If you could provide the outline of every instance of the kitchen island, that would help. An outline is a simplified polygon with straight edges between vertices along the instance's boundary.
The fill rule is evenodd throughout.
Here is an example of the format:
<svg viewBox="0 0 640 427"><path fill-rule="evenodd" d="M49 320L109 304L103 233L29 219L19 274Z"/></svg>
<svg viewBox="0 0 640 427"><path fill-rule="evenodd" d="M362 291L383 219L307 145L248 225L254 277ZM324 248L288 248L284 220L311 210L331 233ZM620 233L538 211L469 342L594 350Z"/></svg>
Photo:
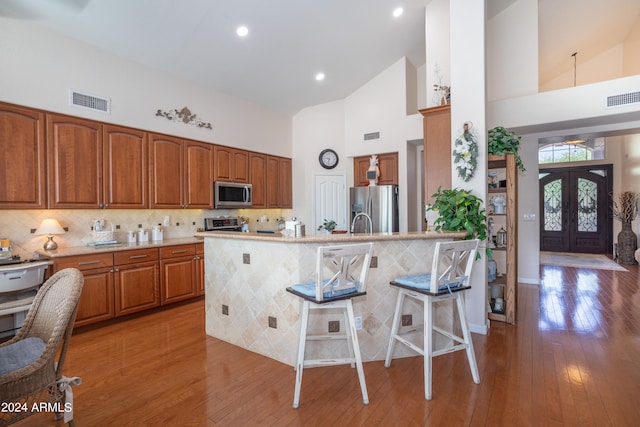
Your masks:
<svg viewBox="0 0 640 427"><path fill-rule="evenodd" d="M363 361L384 360L397 293L388 283L401 275L422 273L429 270L436 242L462 239L466 233L419 232L359 234L332 234L295 237L287 237L277 234L222 232L197 232L196 237L203 237L205 249L205 276L206 332L211 336L293 366L295 358L299 332L298 318L300 299L284 290L292 284L314 281L317 246L373 241L374 266L370 270L366 295L353 300L355 316L362 318L363 328L358 334ZM341 313L328 312L309 323L313 330L326 332L330 320L340 321L340 331L344 330L344 319ZM412 314L412 324L422 324L422 306L407 304L407 314ZM451 324L451 309L436 311L436 320L443 328ZM308 345L307 352L321 354L325 348ZM345 342L336 342L331 344L339 346Z"/></svg>

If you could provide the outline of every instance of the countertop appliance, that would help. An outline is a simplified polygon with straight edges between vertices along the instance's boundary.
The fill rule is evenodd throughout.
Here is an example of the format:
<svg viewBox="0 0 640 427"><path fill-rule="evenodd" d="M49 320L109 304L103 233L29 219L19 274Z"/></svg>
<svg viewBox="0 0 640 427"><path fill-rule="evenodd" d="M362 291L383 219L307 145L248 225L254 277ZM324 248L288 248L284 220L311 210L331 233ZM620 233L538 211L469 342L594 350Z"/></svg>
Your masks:
<svg viewBox="0 0 640 427"><path fill-rule="evenodd" d="M1 335L4 336L8 333L13 334L13 332L21 327L39 286L43 283L45 274L49 264L48 261L35 260L21 261L16 257L16 263L12 265L6 265L0 266L0 316L4 316L13 315L13 325L7 324L3 318L0 324ZM7 318L10 323L11 318Z"/></svg>
<svg viewBox="0 0 640 427"><path fill-rule="evenodd" d="M369 222L366 216L357 214L366 213L371 220L371 232L375 233L382 232L399 232L398 185L383 185L381 186L370 186L354 187L350 188L350 206L351 212L350 221L353 222L354 218L358 217L353 224L353 233L364 233L369 232Z"/></svg>
<svg viewBox="0 0 640 427"><path fill-rule="evenodd" d="M221 208L225 209L248 208L252 207L252 184L216 181L214 184L214 206L217 210Z"/></svg>
<svg viewBox="0 0 640 427"><path fill-rule="evenodd" d="M204 231L230 231L241 232L243 227L239 218L233 217L217 217L213 218L204 218Z"/></svg>

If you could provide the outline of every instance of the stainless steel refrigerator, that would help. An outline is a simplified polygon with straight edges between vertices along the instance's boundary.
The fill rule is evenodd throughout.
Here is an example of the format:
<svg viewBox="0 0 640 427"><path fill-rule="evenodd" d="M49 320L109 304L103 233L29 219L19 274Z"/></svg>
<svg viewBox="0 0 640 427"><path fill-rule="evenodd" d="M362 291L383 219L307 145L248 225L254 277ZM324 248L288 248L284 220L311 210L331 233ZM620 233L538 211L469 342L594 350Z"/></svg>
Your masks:
<svg viewBox="0 0 640 427"><path fill-rule="evenodd" d="M381 186L376 186L354 187L350 188L350 207L351 211L350 220L353 225L353 232L358 233L365 233L369 232L369 225L368 221L364 215L357 215L364 211L371 219L373 232L399 232L398 185L383 185ZM352 220L358 216L354 224Z"/></svg>

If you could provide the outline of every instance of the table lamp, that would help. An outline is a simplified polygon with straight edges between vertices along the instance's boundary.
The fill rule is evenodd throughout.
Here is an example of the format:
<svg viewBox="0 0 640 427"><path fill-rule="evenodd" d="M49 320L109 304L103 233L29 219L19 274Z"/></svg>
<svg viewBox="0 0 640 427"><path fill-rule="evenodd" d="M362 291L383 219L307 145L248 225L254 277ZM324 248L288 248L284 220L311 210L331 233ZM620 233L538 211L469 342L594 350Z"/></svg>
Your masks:
<svg viewBox="0 0 640 427"><path fill-rule="evenodd" d="M60 224L56 219L45 219L35 231L35 235L47 235L48 239L43 246L44 250L53 250L57 249L58 245L53 239L53 235L64 234L65 231Z"/></svg>

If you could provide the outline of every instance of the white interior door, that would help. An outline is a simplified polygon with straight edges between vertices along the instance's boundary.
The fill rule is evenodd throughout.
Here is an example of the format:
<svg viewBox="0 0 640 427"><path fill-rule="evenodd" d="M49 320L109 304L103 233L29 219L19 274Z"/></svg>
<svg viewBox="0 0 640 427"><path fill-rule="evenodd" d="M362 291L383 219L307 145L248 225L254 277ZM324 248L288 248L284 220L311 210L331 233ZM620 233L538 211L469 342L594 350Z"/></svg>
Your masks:
<svg viewBox="0 0 640 427"><path fill-rule="evenodd" d="M315 192L314 205L314 232L322 224L325 219L336 221L337 225L336 230L348 230L347 215L347 202L346 175L315 175L314 192Z"/></svg>

